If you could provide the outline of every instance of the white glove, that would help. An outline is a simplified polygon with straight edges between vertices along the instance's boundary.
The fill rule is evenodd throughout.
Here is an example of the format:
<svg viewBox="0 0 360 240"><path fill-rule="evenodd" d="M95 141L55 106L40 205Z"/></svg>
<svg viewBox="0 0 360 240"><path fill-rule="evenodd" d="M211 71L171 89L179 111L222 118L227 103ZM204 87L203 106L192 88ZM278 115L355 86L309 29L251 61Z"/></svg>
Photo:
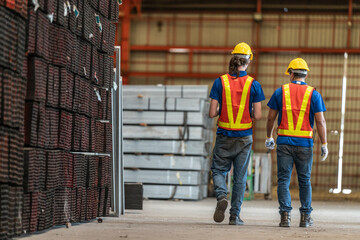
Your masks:
<svg viewBox="0 0 360 240"><path fill-rule="evenodd" d="M328 155L328 150L327 143L323 144L322 143L321 150L321 161L325 161Z"/></svg>
<svg viewBox="0 0 360 240"><path fill-rule="evenodd" d="M273 150L275 146L275 143L273 138L271 137L269 138L267 138L265 142L265 147L270 150Z"/></svg>

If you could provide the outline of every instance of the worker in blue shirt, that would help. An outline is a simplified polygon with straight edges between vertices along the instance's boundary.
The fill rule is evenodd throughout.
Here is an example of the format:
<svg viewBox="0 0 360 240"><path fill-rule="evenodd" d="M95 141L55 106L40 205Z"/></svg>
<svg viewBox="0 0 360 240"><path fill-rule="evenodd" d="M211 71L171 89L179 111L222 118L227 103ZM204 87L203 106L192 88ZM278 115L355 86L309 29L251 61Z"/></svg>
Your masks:
<svg viewBox="0 0 360 240"><path fill-rule="evenodd" d="M229 65L229 73L223 75L215 80L210 95L211 100L209 112L209 116L213 118L219 115L216 143L213 150L212 163L211 167L214 185L217 200L217 204L213 218L215 222L222 222L225 217L225 213L228 204L227 199L226 176L230 169L233 163L233 173L234 171L229 225L242 225L243 223L239 216L246 186L247 172L252 144L252 123L254 119L259 120L261 117L261 103L265 98L260 83L247 74L246 70L253 56L250 46L245 43L240 43L234 47Z"/></svg>
<svg viewBox="0 0 360 240"><path fill-rule="evenodd" d="M326 128L326 122L323 114L326 110L322 97L313 87L307 85L305 80L310 69L304 59L297 58L291 61L285 73L290 76L290 83L284 85L276 90L268 103L269 108L266 130L267 128L267 138L264 146L269 149L274 149L275 143L273 138L274 124L276 118L279 113L278 121L277 136L277 151L278 199L281 218L279 227L290 227L291 217L291 198L289 190L290 180L294 163L298 174L299 192L301 206L299 210L301 214L300 227L308 227L314 224L311 217L312 207L311 208L312 196L312 192L310 179L313 160L313 126L315 120L320 139L322 144L321 150L322 162L326 159L328 154Z"/></svg>

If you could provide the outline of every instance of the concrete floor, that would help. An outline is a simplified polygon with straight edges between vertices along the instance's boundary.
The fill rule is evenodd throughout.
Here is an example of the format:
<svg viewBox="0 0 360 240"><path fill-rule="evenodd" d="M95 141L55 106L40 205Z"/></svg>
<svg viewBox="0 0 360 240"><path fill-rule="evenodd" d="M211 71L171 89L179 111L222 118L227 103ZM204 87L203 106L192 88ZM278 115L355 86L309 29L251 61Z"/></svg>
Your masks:
<svg viewBox="0 0 360 240"><path fill-rule="evenodd" d="M144 211L127 211L125 215L120 218L107 218L100 224L95 221L89 223L74 225L68 229L60 227L49 230L43 233L30 235L19 239L60 240L77 239L85 240L124 239L145 239L149 240L168 239L172 240L189 239L202 239L206 240L219 239L299 239L307 238L316 239L360 239L360 202L313 202L314 210L312 216L316 225L308 229L298 227L300 216L298 211L299 201L293 201L292 228L278 228L279 218L277 201L256 200L244 202L242 209L241 218L245 221L245 226L228 226L228 215L223 223L217 224L213 222L212 217L216 199L211 198L195 202L183 201L156 201L152 200L144 201Z"/></svg>

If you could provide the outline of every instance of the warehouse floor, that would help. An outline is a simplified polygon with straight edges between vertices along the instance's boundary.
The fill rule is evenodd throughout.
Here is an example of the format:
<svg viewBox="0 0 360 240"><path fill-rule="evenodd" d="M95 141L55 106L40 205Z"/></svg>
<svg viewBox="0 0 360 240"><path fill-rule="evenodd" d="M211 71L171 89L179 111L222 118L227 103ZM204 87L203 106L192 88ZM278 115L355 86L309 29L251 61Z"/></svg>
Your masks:
<svg viewBox="0 0 360 240"><path fill-rule="evenodd" d="M246 226L229 226L227 220L220 224L215 224L212 220L213 210L216 202L214 198L209 198L205 200L195 202L187 201L156 201L152 200L144 201L144 211L127 211L125 215L120 218L107 218L100 224L95 221L85 224L74 225L70 228L60 227L19 239L50 239L54 240L73 239L82 239L86 240L99 239L145 239L149 240L168 239L174 240L183 239L280 239L298 239L302 238L319 239L357 239L360 235L360 202L313 202L314 211L312 215L315 222L313 227L306 229L298 227L299 217L298 209L299 205L298 201L293 202L292 228L278 228L279 216L277 212L277 201L254 200L244 202L241 217L245 222Z"/></svg>

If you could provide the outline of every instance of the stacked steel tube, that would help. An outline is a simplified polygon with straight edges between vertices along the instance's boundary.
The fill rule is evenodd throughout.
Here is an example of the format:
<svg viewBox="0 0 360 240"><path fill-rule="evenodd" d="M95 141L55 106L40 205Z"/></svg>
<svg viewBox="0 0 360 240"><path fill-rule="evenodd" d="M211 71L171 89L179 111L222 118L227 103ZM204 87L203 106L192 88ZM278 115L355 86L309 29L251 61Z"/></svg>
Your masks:
<svg viewBox="0 0 360 240"><path fill-rule="evenodd" d="M22 228L25 233L43 230L56 225L93 219L109 214L111 190L111 157L106 155L112 152L111 124L107 120L111 118L111 90L113 79L113 53L115 37L115 26L112 22L118 21L118 5L116 0L95 1L89 0L33 0L29 5L27 28L28 32L27 53L27 75L28 81L26 94L25 109L24 194L24 205L22 215ZM99 153L105 156L88 154Z"/></svg>
<svg viewBox="0 0 360 240"><path fill-rule="evenodd" d="M0 0L0 24L1 28L0 41L0 239L6 239L11 238L20 234L22 229L21 222L21 216L23 201L23 131L24 103L24 98L26 87L26 76L24 72L25 49L26 39L27 0Z"/></svg>
<svg viewBox="0 0 360 240"><path fill-rule="evenodd" d="M126 183L137 182L143 182L144 198L163 199L175 199L200 200L207 196L207 188L210 164L209 158L211 153L213 137L212 133L213 119L208 117L209 102L208 97L208 86L183 85L153 86L141 85L135 86L130 85L123 88L124 110L124 126L123 130L124 144L124 179Z"/></svg>

